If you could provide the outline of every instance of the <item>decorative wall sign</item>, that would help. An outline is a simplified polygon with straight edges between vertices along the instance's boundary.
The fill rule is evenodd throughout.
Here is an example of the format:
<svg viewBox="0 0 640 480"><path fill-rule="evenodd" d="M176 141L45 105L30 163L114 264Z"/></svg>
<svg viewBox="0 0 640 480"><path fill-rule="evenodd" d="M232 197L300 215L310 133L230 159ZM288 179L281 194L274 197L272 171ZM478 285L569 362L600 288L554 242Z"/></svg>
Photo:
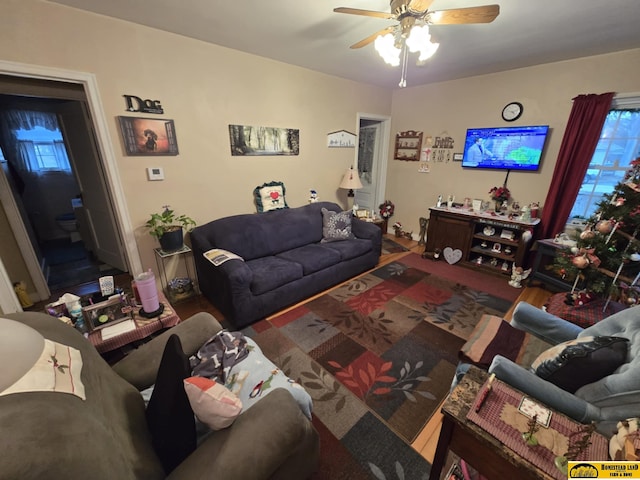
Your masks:
<svg viewBox="0 0 640 480"><path fill-rule="evenodd" d="M178 148L174 124L173 120L165 119L153 119L147 118L118 116L119 121L125 147L126 154L132 156L145 156L178 155Z"/></svg>
<svg viewBox="0 0 640 480"><path fill-rule="evenodd" d="M441 136L437 136L433 142L433 160L436 162L450 162L452 159L452 151L454 147L454 139L445 133ZM454 161L456 161L455 154L453 154Z"/></svg>
<svg viewBox="0 0 640 480"><path fill-rule="evenodd" d="M331 148L355 148L355 143L356 135L352 133L345 130L339 130L341 131L332 132L327 135L327 146Z"/></svg>
<svg viewBox="0 0 640 480"><path fill-rule="evenodd" d="M124 95L126 102L126 111L131 112L136 112L152 114L163 114L164 112L159 100L154 100L146 99L144 100L139 97L131 95Z"/></svg>
<svg viewBox="0 0 640 480"><path fill-rule="evenodd" d="M419 161L420 150L422 142L422 138L423 132L409 131L404 132L400 132L396 134L396 141L395 146L394 159L398 160L415 161Z"/></svg>
<svg viewBox="0 0 640 480"><path fill-rule="evenodd" d="M253 126L233 125L229 125L229 129L231 152L232 156L257 156L280 155L299 155L299 129Z"/></svg>

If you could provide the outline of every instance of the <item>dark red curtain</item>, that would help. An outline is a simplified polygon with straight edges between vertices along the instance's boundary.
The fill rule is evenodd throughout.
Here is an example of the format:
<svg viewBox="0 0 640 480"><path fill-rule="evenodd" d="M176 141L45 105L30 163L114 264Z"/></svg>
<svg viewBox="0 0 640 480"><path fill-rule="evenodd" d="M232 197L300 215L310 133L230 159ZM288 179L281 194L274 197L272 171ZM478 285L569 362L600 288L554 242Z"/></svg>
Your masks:
<svg viewBox="0 0 640 480"><path fill-rule="evenodd" d="M614 92L607 93L579 95L573 99L573 107L566 128L558 156L551 183L543 208L541 219L541 225L538 231L537 238L553 238L557 234L563 232L568 218L580 188L599 139L601 131L611 106Z"/></svg>

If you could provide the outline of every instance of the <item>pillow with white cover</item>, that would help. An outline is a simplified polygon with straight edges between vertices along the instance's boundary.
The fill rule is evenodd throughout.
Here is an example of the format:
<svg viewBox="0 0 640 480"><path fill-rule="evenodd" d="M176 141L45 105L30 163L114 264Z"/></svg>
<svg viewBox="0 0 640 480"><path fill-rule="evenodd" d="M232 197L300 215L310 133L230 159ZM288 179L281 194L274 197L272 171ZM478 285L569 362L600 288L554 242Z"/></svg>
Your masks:
<svg viewBox="0 0 640 480"><path fill-rule="evenodd" d="M198 376L194 376L184 379L184 387L186 392L192 409L195 415L200 421L208 426L213 430L220 430L229 427L235 420L242 410L242 403L239 398L223 385L218 383L211 379Z"/></svg>

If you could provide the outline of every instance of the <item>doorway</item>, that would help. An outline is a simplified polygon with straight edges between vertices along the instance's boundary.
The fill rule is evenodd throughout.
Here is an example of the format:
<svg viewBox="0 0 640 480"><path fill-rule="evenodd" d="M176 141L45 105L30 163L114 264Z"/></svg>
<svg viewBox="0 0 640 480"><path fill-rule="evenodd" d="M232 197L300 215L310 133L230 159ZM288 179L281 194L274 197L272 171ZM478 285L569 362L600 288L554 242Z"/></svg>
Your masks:
<svg viewBox="0 0 640 480"><path fill-rule="evenodd" d="M31 249L21 249L26 264L39 268L28 268L40 300L48 298L51 293L63 290L67 287L97 280L99 276L120 274L129 270L127 265L113 208L105 180L82 85L59 84L47 80L17 79L0 75L0 127L0 147L5 155L2 161L3 184L9 186L19 228L28 238ZM23 112L13 124L7 119L7 112ZM39 116L48 119L46 128L31 122ZM26 128L16 128L15 122L25 121ZM6 94L16 89L16 82L20 94ZM43 299L42 281L46 284ZM50 95L42 94L42 86ZM3 197L3 205L7 210L7 202ZM17 237L15 225L11 225Z"/></svg>
<svg viewBox="0 0 640 480"><path fill-rule="evenodd" d="M384 202L386 179L388 142L390 127L390 118L382 116L359 114L358 119L359 132L358 139L357 164L358 171L363 188L357 190L354 202L359 208L378 213L378 205Z"/></svg>

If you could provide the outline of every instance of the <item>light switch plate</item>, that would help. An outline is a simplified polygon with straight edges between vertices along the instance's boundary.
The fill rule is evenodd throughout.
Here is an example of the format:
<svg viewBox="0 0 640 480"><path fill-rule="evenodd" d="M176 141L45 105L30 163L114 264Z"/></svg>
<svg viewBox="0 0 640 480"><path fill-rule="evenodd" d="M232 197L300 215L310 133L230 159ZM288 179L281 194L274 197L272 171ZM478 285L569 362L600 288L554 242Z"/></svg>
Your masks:
<svg viewBox="0 0 640 480"><path fill-rule="evenodd" d="M164 180L164 173L163 168L159 167L148 167L147 170L148 180L151 181L157 181Z"/></svg>

